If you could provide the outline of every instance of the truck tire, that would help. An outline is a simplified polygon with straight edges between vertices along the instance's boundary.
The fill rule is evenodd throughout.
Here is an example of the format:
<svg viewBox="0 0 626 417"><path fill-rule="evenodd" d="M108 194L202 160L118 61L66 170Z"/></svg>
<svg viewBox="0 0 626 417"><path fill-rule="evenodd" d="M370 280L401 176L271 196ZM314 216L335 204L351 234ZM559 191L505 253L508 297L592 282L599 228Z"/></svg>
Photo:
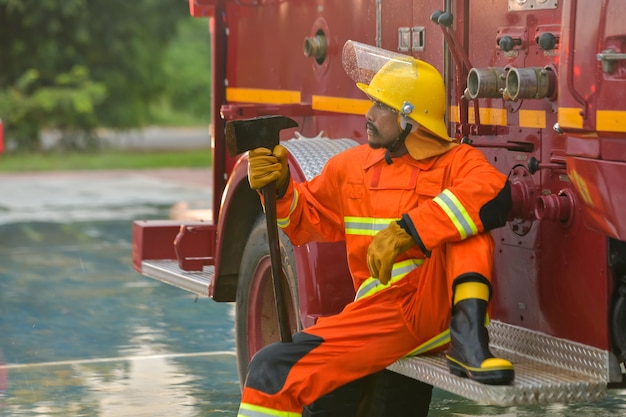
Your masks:
<svg viewBox="0 0 626 417"><path fill-rule="evenodd" d="M238 373L241 386L245 380L250 359L258 350L269 344L280 340L271 273L271 265L265 217L262 213L254 224L243 252L240 268L235 307L235 337ZM298 313L296 263L292 244L283 232L279 231L282 268L288 281L283 285L284 293L289 301L287 307L292 334L301 329Z"/></svg>

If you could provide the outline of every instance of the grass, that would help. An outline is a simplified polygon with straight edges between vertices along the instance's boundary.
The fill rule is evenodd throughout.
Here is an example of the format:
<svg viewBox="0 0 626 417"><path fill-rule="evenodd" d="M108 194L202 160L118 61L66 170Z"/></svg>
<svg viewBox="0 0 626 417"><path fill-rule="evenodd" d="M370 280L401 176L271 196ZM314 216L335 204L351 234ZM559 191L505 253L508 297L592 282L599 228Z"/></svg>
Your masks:
<svg viewBox="0 0 626 417"><path fill-rule="evenodd" d="M199 150L167 151L127 151L111 150L89 153L64 153L27 154L17 153L0 154L0 173L43 171L83 170L147 169L172 168L207 168L211 166L211 157L208 149Z"/></svg>

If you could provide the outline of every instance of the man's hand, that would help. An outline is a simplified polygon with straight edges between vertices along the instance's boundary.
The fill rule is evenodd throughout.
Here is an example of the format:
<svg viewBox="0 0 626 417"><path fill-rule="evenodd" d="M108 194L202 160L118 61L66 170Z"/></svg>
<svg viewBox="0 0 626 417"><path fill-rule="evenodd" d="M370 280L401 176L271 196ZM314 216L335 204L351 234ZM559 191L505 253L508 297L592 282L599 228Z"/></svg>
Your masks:
<svg viewBox="0 0 626 417"><path fill-rule="evenodd" d="M416 244L415 240L396 222L392 222L387 228L380 231L374 237L368 248L367 263L372 277L377 278L383 284L387 284L391 277L392 268L396 258L400 254L404 252Z"/></svg>
<svg viewBox="0 0 626 417"><path fill-rule="evenodd" d="M286 148L280 144L274 147L273 152L266 148L257 148L248 152L249 163L248 170L248 177L251 188L257 190L267 185L273 181L277 181L277 190L282 190L286 183L289 171L288 166L288 152Z"/></svg>

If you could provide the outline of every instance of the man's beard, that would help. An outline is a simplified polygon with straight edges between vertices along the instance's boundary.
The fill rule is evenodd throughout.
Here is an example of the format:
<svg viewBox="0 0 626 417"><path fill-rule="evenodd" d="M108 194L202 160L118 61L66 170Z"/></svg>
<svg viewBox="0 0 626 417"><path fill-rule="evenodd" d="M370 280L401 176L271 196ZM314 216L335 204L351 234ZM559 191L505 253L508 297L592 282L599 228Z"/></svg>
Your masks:
<svg viewBox="0 0 626 417"><path fill-rule="evenodd" d="M400 139L400 136L393 141L385 144L381 143L373 143L368 140L368 145L373 149L379 149L383 148L388 150L392 152L394 151ZM366 129L370 129L372 132L372 136L376 137L381 138L378 130L374 124L368 121L366 124Z"/></svg>
<svg viewBox="0 0 626 417"><path fill-rule="evenodd" d="M369 129L372 131L372 136L379 137L380 137L379 132L375 125L367 120L366 125L366 130ZM370 141L368 141L368 145L373 149L378 149L386 147L382 144L378 143L373 143Z"/></svg>

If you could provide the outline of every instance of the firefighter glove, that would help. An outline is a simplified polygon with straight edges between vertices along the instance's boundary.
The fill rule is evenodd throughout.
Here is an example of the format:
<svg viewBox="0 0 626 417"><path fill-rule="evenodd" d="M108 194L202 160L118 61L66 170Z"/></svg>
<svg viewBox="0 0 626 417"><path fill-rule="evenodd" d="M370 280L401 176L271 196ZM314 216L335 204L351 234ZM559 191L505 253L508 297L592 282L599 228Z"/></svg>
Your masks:
<svg viewBox="0 0 626 417"><path fill-rule="evenodd" d="M288 157L288 152L286 148L280 144L274 147L273 152L266 148L257 148L249 151L248 156L249 160L248 173L249 182L252 189L259 190L273 181L276 181L277 190L283 190L287 184L287 179L289 178Z"/></svg>
<svg viewBox="0 0 626 417"><path fill-rule="evenodd" d="M387 228L382 230L375 235L368 248L368 253L367 257L368 267L372 277L376 278L383 284L387 284L391 277L392 268L396 258L400 254L404 252L416 244L415 240L396 222L392 222Z"/></svg>

